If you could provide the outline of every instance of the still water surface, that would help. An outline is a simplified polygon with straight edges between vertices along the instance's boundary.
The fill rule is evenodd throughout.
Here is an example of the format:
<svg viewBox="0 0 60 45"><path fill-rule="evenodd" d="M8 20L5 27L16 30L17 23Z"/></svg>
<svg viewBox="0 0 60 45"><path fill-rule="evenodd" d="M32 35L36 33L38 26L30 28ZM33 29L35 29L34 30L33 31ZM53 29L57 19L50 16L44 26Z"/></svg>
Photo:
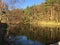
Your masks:
<svg viewBox="0 0 60 45"><path fill-rule="evenodd" d="M17 37L10 36L9 39L11 45L42 45L44 44L37 41L28 40L26 36L15 36ZM57 43L53 44L56 45L57 45Z"/></svg>

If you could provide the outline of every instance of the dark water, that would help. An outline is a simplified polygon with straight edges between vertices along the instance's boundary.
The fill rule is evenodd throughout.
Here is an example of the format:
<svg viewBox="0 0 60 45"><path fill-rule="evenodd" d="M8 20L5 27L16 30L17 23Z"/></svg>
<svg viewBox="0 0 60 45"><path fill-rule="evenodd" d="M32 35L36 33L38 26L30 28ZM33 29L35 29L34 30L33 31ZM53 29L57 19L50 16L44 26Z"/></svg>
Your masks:
<svg viewBox="0 0 60 45"><path fill-rule="evenodd" d="M15 36L17 37L10 36L9 39L11 45L42 45L44 44L37 41L28 40L26 36ZM58 45L56 44L58 43L54 44L54 45Z"/></svg>

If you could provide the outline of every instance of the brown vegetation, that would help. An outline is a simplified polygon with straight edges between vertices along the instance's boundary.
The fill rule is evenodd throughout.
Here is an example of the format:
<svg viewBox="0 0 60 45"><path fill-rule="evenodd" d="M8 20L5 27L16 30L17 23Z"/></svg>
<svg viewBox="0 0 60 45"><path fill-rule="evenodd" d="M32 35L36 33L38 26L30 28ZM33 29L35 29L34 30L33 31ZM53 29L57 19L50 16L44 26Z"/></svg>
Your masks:
<svg viewBox="0 0 60 45"><path fill-rule="evenodd" d="M60 27L60 6L57 3L54 3L53 7L52 5L49 4L48 6L46 2L41 4L41 5L35 5L31 7L28 7L26 9L22 10L20 9L11 10L11 11L9 11L9 13L7 12L7 16L4 17L8 18L7 22L9 26L8 30L9 30L9 34L13 34L13 35L25 35L29 37L29 39L32 39L32 40L37 40L45 43L53 43L57 41L60 40L59 38L60 38L60 28L59 27ZM44 21L44 22L46 22L47 25L47 22L50 22L51 23L50 25L48 24L48 26L47 27L45 26L45 27L44 26L43 27L41 26L40 22ZM52 28L52 26L50 26L52 24L51 22L53 22L54 23L53 25L55 26ZM54 24L57 24L58 25L59 24L59 27L58 26L56 26ZM1 17L2 19L5 19ZM3 14L6 15L6 14ZM7 9L8 10L8 9ZM40 25L39 25L40 24ZM50 26L50 27L49 27Z"/></svg>

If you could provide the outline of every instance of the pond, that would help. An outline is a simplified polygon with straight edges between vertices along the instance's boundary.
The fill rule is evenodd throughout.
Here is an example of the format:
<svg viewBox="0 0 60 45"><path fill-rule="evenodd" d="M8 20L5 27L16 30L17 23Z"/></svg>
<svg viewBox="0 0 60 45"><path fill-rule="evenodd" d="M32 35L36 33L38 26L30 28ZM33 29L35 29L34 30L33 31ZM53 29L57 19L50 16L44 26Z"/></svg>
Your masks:
<svg viewBox="0 0 60 45"><path fill-rule="evenodd" d="M43 43L36 41L28 40L26 36L19 36L13 37L15 36L10 36L9 39L10 45L43 45ZM53 44L56 45L57 45L57 43Z"/></svg>

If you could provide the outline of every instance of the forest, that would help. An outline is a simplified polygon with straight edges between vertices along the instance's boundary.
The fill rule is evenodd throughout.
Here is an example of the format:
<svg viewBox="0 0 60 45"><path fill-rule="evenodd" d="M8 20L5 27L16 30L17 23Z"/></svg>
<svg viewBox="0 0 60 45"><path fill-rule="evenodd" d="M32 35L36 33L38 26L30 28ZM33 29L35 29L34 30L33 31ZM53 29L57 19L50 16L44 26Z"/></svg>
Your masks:
<svg viewBox="0 0 60 45"><path fill-rule="evenodd" d="M35 26L35 27L38 26L39 27L39 24L41 20L43 22L44 21L48 22L50 21L56 23L56 22L60 22L60 13L59 12L60 12L60 5L59 5L59 0L57 0L55 1L55 0L46 0L46 2L44 2L39 5L34 5L34 6L28 7L26 9L14 9L14 10L12 10L10 12L11 13L11 17L9 16L9 19L11 19L9 20L11 24L13 24L14 25L14 22L19 28L23 28L25 24L25 25L28 24L28 25L32 25ZM16 30L18 32L20 31L20 29L19 30ZM19 27L19 26L22 26L22 27ZM48 3L48 2L50 2ZM18 26L18 25L20 25ZM21 23L22 23L22 24ZM40 25L41 25L41 24ZM28 27L28 26L27 26ZM30 26L29 27L30 27ZM15 30L15 29L14 29Z"/></svg>
<svg viewBox="0 0 60 45"><path fill-rule="evenodd" d="M10 10L6 9L8 10L6 14L8 16L6 16L8 19L7 24L9 25L8 29L9 33L10 36L11 34L15 36L18 35L22 36L20 35L26 35L29 39L36 40L46 43L46 42L49 43L53 43L57 41L57 38L59 41L60 35L59 31L60 33L60 27L59 29L60 25L60 0L46 0L46 1L42 3L39 5L34 5L30 7L28 7L25 9L14 9ZM47 30L47 31L46 32L46 30ZM55 34L55 32L56 32L56 33ZM49 41L48 42L48 40L49 40Z"/></svg>

